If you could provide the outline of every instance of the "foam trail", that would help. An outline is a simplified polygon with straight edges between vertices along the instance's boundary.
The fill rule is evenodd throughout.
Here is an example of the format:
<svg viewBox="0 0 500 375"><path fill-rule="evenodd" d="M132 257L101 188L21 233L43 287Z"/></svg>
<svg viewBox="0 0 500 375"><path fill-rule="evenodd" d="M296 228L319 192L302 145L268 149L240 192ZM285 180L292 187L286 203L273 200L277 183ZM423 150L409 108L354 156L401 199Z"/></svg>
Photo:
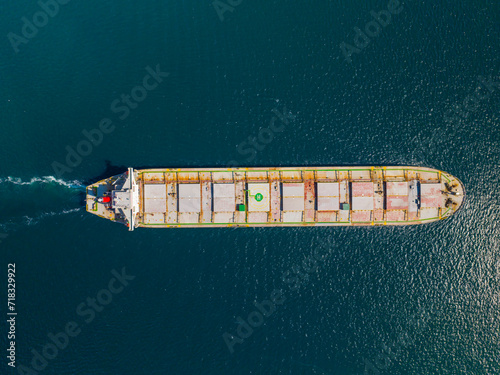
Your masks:
<svg viewBox="0 0 500 375"><path fill-rule="evenodd" d="M25 215L16 219L12 219L4 223L0 223L0 244L3 238L7 237L9 232L14 232L21 229L24 226L32 226L37 224L44 219L50 217L64 215L80 211L84 208L80 208L70 209L63 210L59 212L53 212L53 211L41 213L33 217Z"/></svg>
<svg viewBox="0 0 500 375"><path fill-rule="evenodd" d="M24 224L29 225L27 226L37 224L40 220L45 218L47 217L58 216L73 213L82 210L82 207L79 208L63 210L59 212L53 212L53 211L41 213L35 217L25 216L23 216L24 222Z"/></svg>
<svg viewBox="0 0 500 375"><path fill-rule="evenodd" d="M53 176L33 177L30 181L22 181L22 179L17 177L13 177L9 176L10 177L0 178L0 183L11 183L17 185L31 185L39 183L45 183L49 184L52 183L74 189L83 189L86 187L81 182L77 180L70 181L66 181L57 178Z"/></svg>

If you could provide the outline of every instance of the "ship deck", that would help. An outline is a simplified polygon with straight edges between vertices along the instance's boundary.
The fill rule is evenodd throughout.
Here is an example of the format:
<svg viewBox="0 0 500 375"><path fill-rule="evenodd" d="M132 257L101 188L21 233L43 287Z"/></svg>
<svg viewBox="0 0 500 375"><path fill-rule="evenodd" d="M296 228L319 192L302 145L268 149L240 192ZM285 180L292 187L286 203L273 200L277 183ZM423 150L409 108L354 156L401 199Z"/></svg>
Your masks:
<svg viewBox="0 0 500 375"><path fill-rule="evenodd" d="M133 170L138 190L138 207L134 226L154 228L209 227L369 225L399 225L420 224L448 218L463 204L464 188L459 180L447 173L429 168L407 167L303 167L299 168L167 169ZM119 175L88 186L87 211L105 218L126 223L125 216L96 201L96 197L102 196L113 190Z"/></svg>

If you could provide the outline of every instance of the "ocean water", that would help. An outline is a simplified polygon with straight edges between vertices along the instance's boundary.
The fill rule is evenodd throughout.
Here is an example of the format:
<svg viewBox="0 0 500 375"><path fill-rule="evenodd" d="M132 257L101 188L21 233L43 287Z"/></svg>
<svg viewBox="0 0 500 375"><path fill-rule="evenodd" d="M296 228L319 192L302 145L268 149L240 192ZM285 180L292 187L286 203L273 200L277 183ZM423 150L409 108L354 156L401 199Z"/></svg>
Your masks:
<svg viewBox="0 0 500 375"><path fill-rule="evenodd" d="M1 374L307 374L330 375L383 374L500 374L499 321L500 296L499 205L500 2L491 0L423 1L286 2L282 1L89 1L44 6L53 16L43 16L39 2L3 2L0 6L0 115L2 130L0 141L0 238ZM464 182L467 195L464 207L450 220L420 226L399 228L308 228L139 230L129 233L126 228L87 214L81 204L84 185L132 167L224 167L229 165L252 166L361 165L415 165L436 168L452 173ZM8 267L15 262L16 274L15 368L8 366ZM85 148L85 131L93 134L95 145ZM68 147L86 155L67 159ZM385 26L371 23L376 16ZM97 134L100 123L107 133Z"/></svg>

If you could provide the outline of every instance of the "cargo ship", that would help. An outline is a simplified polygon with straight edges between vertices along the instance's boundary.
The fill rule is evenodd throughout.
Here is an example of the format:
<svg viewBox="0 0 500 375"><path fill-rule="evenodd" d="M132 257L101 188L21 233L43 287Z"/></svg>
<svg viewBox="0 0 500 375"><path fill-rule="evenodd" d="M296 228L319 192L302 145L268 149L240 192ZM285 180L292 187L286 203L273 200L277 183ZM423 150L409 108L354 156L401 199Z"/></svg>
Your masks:
<svg viewBox="0 0 500 375"><path fill-rule="evenodd" d="M445 172L430 168L401 166L395 167L358 166L352 167L216 168L148 169L136 170L130 168L122 174L110 177L86 187L86 210L90 213L126 225L130 231L138 227L155 228L235 227L318 226L367 226L408 225L428 223L448 218L460 208L464 200L464 186L458 179Z"/></svg>

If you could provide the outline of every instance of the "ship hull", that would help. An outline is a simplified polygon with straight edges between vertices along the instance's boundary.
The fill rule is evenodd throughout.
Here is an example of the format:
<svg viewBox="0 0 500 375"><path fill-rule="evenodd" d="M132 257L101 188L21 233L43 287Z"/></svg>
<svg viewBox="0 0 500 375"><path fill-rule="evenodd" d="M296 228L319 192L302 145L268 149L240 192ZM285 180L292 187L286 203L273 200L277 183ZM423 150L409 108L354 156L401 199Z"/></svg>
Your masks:
<svg viewBox="0 0 500 375"><path fill-rule="evenodd" d="M172 169L166 168L135 170L130 168L126 173L100 181L87 187L87 212L125 224L132 230L138 227L155 228L247 227L375 226L424 224L448 218L460 208L464 199L464 186L457 178L445 172L430 168L405 166L397 167L358 166L354 167L298 167L276 168L192 168ZM107 199L110 203L100 202Z"/></svg>

